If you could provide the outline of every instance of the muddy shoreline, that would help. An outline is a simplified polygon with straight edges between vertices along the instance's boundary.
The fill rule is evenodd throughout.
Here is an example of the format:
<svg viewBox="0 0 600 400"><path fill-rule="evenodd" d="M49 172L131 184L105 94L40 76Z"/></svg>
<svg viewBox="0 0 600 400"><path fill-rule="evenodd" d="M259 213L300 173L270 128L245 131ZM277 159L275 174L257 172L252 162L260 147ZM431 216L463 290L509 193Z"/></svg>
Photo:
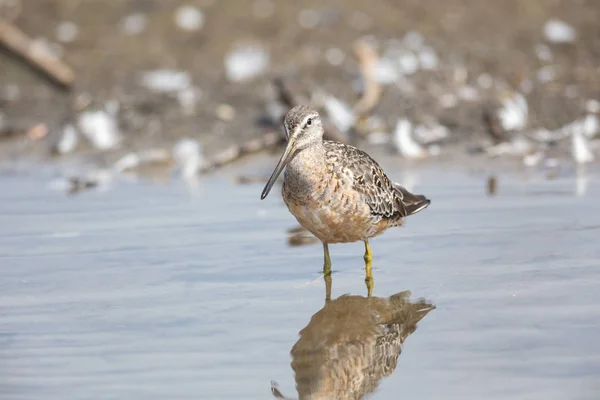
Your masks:
<svg viewBox="0 0 600 400"><path fill-rule="evenodd" d="M247 143L263 140L264 135L281 134L280 117L286 108L273 81L283 78L300 101L312 102L350 142L371 152L394 155L400 159L423 158L425 163L515 164L551 170L579 163L574 153L573 131L583 131L585 152L582 164L597 158L600 102L600 39L596 22L600 19L600 11L593 1L485 2L457 0L428 3L407 0L369 4L359 1L294 3L263 0L243 2L234 7L219 1L125 1L114 3L58 0L22 3L19 12L11 14L10 22L73 68L76 76L73 87L65 91L4 48L0 55L0 154L3 168L15 168L15 164L50 163L114 168L129 160L131 169L160 165L185 167L192 152L196 163L209 162L214 155L226 153L233 161ZM356 47L359 40L369 45L379 60L372 71L381 93L367 115L355 115L353 108L364 95L368 79ZM423 150L411 153L402 150L400 125L408 127L408 136ZM256 153L278 152L276 143ZM106 130L118 133L118 138L110 138Z"/></svg>

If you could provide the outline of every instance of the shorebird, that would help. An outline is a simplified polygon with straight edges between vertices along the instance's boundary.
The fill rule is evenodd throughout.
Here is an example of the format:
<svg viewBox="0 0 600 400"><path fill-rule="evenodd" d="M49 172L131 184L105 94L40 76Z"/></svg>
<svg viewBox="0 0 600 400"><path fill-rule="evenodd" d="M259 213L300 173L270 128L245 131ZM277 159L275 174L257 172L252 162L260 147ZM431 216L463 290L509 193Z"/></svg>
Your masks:
<svg viewBox="0 0 600 400"><path fill-rule="evenodd" d="M413 194L398 184L390 181L378 163L366 153L352 146L338 142L323 140L324 129L318 112L305 105L298 105L287 112L284 122L287 145L261 195L261 200L266 198L282 170L286 167L282 192L283 198L289 210L303 226L322 242L324 253L324 277L331 275L331 263L328 244L363 241L365 245L366 283L371 291L373 281L371 269L372 254L368 240L390 228L402 225L404 218L425 209L431 203L425 196Z"/></svg>

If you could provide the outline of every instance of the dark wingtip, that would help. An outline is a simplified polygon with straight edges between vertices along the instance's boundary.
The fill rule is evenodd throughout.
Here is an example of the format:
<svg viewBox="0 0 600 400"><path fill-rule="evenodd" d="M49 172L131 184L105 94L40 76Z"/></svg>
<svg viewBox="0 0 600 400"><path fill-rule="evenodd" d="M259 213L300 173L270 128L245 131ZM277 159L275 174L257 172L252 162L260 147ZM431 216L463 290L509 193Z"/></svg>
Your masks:
<svg viewBox="0 0 600 400"><path fill-rule="evenodd" d="M428 207L430 205L431 201L423 196L423 199L421 200L408 205L405 205L406 210L408 213L408 215L412 215L417 213Z"/></svg>

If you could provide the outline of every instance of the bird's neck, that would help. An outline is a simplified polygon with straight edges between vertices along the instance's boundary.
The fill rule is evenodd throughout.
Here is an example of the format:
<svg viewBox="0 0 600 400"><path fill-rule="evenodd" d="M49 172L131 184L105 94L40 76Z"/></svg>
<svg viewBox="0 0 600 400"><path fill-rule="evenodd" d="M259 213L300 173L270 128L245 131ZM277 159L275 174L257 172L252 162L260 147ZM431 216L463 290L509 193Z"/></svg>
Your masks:
<svg viewBox="0 0 600 400"><path fill-rule="evenodd" d="M285 186L293 192L301 197L307 196L316 191L322 183L327 171L325 155L325 149L322 140L300 151L289 163L286 169L285 176Z"/></svg>

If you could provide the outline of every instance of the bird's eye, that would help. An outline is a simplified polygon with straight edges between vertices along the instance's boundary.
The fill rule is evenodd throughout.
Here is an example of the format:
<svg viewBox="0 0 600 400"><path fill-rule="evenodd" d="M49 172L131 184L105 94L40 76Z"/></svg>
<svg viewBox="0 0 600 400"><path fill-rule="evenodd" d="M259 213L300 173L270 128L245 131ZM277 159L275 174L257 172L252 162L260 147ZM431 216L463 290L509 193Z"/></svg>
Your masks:
<svg viewBox="0 0 600 400"><path fill-rule="evenodd" d="M310 117L306 122L306 126L311 126L312 122L312 120Z"/></svg>

